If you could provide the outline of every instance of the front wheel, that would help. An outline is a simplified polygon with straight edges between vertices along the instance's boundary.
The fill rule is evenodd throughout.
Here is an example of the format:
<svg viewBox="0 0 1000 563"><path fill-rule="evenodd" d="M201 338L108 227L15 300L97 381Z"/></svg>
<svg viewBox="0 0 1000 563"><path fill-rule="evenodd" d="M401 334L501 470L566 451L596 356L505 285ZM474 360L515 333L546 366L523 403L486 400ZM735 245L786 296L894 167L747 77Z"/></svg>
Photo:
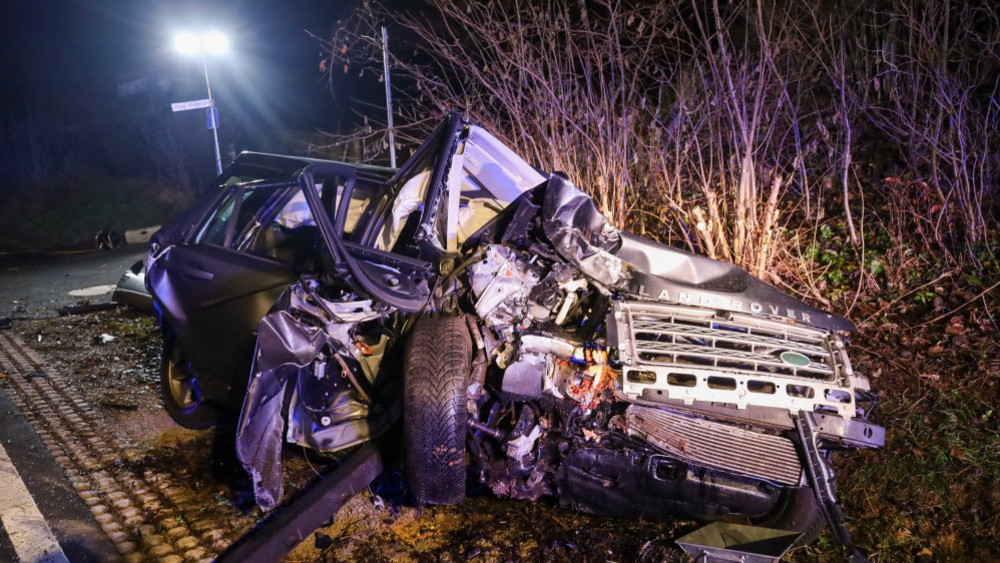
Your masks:
<svg viewBox="0 0 1000 563"><path fill-rule="evenodd" d="M218 412L205 402L198 376L190 362L185 359L180 346L174 338L169 338L165 341L161 362L161 397L165 409L174 421L181 426L190 429L204 429L214 426L218 421Z"/></svg>
<svg viewBox="0 0 1000 563"><path fill-rule="evenodd" d="M404 449L407 479L411 490L419 504L451 505L461 502L465 498L466 456L465 440L469 414L466 404L466 378L470 371L472 348L471 337L462 317L428 317L418 321L411 331L404 362L405 385L404 402Z"/></svg>

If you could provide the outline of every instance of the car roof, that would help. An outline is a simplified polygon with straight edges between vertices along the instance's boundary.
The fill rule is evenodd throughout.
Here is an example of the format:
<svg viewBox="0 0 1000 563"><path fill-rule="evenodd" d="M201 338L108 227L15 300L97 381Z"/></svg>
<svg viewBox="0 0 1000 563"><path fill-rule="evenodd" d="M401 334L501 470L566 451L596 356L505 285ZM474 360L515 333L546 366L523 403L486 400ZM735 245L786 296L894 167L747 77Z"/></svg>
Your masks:
<svg viewBox="0 0 1000 563"><path fill-rule="evenodd" d="M247 164L271 167L280 169L282 173L279 175L290 177L295 175L300 169L309 164L316 163L334 163L353 168L363 175L372 175L386 179L392 177L397 169L361 163L351 163L311 157L292 155L287 155L250 151L242 151L227 168L228 169L240 164Z"/></svg>

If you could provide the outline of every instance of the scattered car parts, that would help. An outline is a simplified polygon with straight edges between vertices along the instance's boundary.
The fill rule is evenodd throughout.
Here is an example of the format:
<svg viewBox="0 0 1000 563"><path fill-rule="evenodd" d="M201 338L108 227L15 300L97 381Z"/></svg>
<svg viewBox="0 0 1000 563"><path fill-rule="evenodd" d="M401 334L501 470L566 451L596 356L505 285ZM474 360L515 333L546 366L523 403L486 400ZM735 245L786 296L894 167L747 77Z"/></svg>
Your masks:
<svg viewBox="0 0 1000 563"><path fill-rule="evenodd" d="M145 286L145 260L138 260L123 273L114 290L111 298L112 302L125 305L147 311L152 311L153 307L152 298Z"/></svg>

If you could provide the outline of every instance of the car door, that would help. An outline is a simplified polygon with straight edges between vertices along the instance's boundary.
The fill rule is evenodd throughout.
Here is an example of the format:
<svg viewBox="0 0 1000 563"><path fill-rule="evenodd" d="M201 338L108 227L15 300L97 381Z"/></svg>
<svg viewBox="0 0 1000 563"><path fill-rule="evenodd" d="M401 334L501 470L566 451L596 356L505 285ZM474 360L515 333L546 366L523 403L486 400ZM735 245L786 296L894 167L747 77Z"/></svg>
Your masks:
<svg viewBox="0 0 1000 563"><path fill-rule="evenodd" d="M314 163L304 168L299 177L299 182L312 211L328 252L329 274L355 292L404 311L411 312L421 309L426 303L430 294L429 283L434 268L430 261L365 244L365 235L377 221L379 212L391 198L383 179L375 185L369 180L357 176L356 171L342 164L328 163ZM319 188L332 177L339 179L336 197L326 197L328 203L324 205ZM352 209L360 201L364 202L362 220L355 219Z"/></svg>
<svg viewBox="0 0 1000 563"><path fill-rule="evenodd" d="M341 235L341 214L335 210L332 214L317 213L317 223L334 262L338 265L337 277L354 291L406 313L421 311L427 305L434 282L439 272L437 266L446 252L437 235L435 226L441 217L437 203L445 189L449 162L458 142L458 136L464 124L456 115L450 115L429 137L394 176L383 185L378 198L370 207L371 219L353 236L347 239ZM305 167L300 174L299 181L314 212L322 209L317 187L325 176L338 173L338 166L318 162ZM344 201L350 201L355 182L345 190L337 209L344 211Z"/></svg>
<svg viewBox="0 0 1000 563"><path fill-rule="evenodd" d="M271 253L258 251L262 245L253 243L263 238L262 229L298 188L295 183L277 182L231 185L212 211L187 241L168 247L150 267L150 281L164 325L178 341L187 357L201 374L206 395L217 397L227 392L234 383L234 376L246 375L259 321L284 289L299 277L302 265L283 260ZM235 385L243 385L237 376Z"/></svg>

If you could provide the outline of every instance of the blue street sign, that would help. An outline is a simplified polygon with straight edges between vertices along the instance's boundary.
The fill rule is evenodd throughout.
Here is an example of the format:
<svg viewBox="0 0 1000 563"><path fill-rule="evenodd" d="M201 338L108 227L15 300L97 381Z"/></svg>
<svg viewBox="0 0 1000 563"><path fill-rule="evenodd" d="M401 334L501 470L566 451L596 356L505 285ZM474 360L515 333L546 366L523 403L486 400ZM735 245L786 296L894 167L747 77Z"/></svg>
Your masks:
<svg viewBox="0 0 1000 563"><path fill-rule="evenodd" d="M213 107L206 110L206 128L210 130L216 129L219 123L219 116L218 107Z"/></svg>

